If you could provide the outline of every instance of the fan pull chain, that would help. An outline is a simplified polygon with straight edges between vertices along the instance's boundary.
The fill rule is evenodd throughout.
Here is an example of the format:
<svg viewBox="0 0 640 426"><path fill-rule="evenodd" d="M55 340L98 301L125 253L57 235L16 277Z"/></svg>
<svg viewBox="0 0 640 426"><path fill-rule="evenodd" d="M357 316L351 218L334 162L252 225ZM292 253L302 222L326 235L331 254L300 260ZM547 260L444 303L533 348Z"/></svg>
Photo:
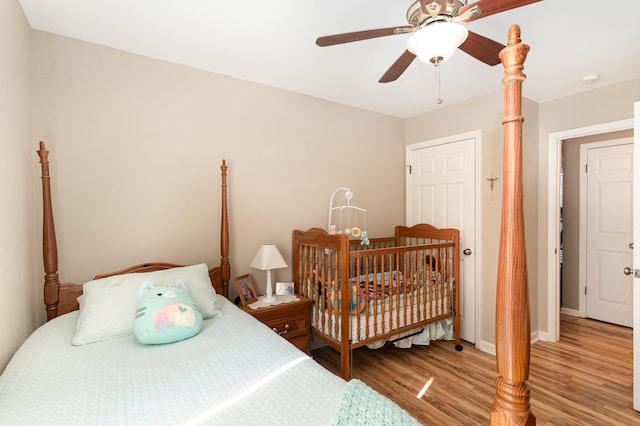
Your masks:
<svg viewBox="0 0 640 426"><path fill-rule="evenodd" d="M440 69L439 65L442 60L442 57L431 58L431 62L434 64L436 77L437 89L438 96L436 100L436 104L440 104L444 101L441 97L441 88L440 73Z"/></svg>

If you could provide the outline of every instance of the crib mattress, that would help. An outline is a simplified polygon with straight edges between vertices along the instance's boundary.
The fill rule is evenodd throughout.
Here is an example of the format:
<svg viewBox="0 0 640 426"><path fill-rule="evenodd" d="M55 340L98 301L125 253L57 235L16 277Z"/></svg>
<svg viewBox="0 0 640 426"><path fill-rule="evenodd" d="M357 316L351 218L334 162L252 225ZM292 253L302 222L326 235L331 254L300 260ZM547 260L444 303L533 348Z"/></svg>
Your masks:
<svg viewBox="0 0 640 426"><path fill-rule="evenodd" d="M426 297L424 287L407 294L394 295L384 300L371 300L363 312L349 315L350 327L350 339L352 344L367 340L373 340L367 346L373 349L383 346L387 342L392 340L397 347L409 347L413 344L424 345L430 344L431 340L442 339L452 340L454 337L452 313L448 306L449 300L446 296L427 301L426 306L420 306ZM341 319L338 310L319 309L315 305L312 317L312 327L337 340L342 338L340 331ZM451 318L445 318L414 330L396 334L384 339L376 339L377 336L429 318L429 312L438 316L450 314ZM405 315L404 309L405 301L408 301ZM399 309L403 314L396 314Z"/></svg>

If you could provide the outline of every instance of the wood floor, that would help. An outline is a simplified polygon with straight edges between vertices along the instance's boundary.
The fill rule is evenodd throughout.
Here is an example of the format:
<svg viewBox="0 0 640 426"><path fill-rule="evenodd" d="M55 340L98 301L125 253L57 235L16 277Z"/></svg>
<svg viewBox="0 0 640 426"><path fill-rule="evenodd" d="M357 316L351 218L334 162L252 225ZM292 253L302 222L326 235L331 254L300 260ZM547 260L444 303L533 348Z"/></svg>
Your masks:
<svg viewBox="0 0 640 426"><path fill-rule="evenodd" d="M586 319L581 319L563 315L561 319L561 340L557 343L537 342L532 345L529 385L531 389L531 406L538 425L627 425L640 424L640 414L632 409L632 329ZM490 407L493 401L496 375L495 358L466 343L462 352L456 352L451 342L437 341L426 347L416 346L410 349L398 349L391 345L375 350L361 348L354 350L352 375L393 400L425 425L467 425L488 424ZM318 362L337 374L339 366L338 353L326 346L311 353ZM416 396L430 378L433 382L422 398Z"/></svg>

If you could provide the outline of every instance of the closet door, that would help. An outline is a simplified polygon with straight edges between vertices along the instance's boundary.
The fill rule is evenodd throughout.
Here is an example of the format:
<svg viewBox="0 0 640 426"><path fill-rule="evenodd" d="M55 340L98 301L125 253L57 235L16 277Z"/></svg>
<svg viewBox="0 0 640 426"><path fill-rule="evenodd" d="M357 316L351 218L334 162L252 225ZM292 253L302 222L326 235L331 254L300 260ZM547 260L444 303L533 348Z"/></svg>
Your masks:
<svg viewBox="0 0 640 426"><path fill-rule="evenodd" d="M477 324L476 245L477 202L476 197L476 151L480 132L473 133L412 145L407 148L407 225L411 226L420 223L427 223L440 228L456 228L460 230L460 251L461 265L460 270L462 286L461 301L461 338L471 343L476 343Z"/></svg>

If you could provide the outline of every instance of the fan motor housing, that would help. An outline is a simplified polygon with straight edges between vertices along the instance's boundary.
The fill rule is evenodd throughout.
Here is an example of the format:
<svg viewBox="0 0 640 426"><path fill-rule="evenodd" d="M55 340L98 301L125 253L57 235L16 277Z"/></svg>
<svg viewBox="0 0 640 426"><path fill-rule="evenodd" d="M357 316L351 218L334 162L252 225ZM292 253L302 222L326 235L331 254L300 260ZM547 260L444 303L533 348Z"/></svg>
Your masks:
<svg viewBox="0 0 640 426"><path fill-rule="evenodd" d="M420 0L413 3L408 9L406 15L408 23L416 27L420 27L435 21L440 21L447 20L457 15L459 9L466 5L466 1L458 0L442 0L442 2L437 2L427 3L427 8L431 3L438 7L441 3L445 3L445 10L440 10L436 16L432 16L431 14L425 14L422 9Z"/></svg>

